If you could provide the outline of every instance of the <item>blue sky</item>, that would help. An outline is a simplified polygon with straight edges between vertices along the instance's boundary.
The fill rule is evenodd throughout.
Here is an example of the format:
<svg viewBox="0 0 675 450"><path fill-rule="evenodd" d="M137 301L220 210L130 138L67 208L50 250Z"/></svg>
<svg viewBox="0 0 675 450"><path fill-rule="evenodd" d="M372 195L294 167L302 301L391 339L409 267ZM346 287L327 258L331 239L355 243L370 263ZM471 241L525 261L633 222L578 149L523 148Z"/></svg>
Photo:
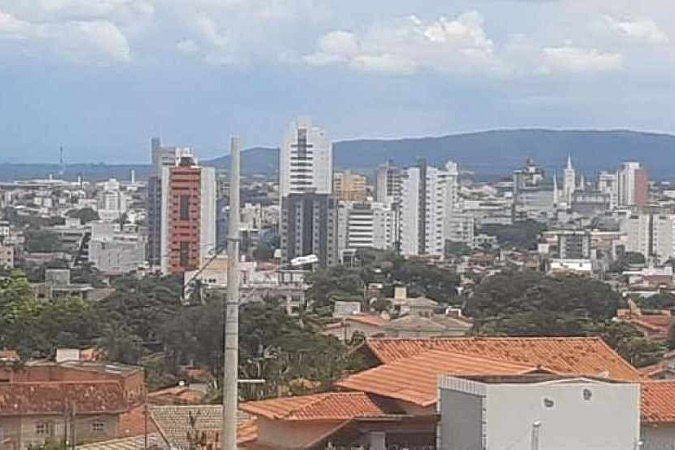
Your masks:
<svg viewBox="0 0 675 450"><path fill-rule="evenodd" d="M230 134L240 134L247 146L278 144L289 121L297 115L309 115L328 130L333 139L422 136L506 127L615 128L675 132L675 10L671 0L526 0L457 1L375 0L364 1L280 0L0 0L0 162L55 162L61 144L70 162L146 162L150 136L160 135L166 144L193 146L202 158L221 155Z"/></svg>

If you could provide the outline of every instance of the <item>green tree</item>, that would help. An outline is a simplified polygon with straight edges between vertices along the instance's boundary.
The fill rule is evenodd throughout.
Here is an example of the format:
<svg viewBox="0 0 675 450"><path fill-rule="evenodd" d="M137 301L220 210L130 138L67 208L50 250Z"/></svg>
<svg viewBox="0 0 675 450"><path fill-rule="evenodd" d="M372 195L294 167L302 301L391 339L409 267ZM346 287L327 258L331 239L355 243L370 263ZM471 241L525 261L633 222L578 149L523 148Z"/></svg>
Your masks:
<svg viewBox="0 0 675 450"><path fill-rule="evenodd" d="M100 219L98 212L93 209L89 207L85 207L80 209L72 210L67 213L67 216L71 218L79 218L81 223L83 225L92 221L95 221Z"/></svg>
<svg viewBox="0 0 675 450"><path fill-rule="evenodd" d="M476 288L474 294L467 302L467 313L476 319L475 326L477 332L501 333L512 335L572 335L581 333L590 323L611 319L616 313L621 297L607 285L598 281L573 276L558 278L548 277L536 272L528 270L504 272L484 279Z"/></svg>
<svg viewBox="0 0 675 450"><path fill-rule="evenodd" d="M25 232L25 247L28 252L35 253L50 253L62 251L64 250L59 237L56 233L50 231L37 229L30 229Z"/></svg>
<svg viewBox="0 0 675 450"><path fill-rule="evenodd" d="M641 307L647 309L670 309L675 308L675 297L672 293L666 292L661 292L646 298L642 299L641 298L639 302Z"/></svg>
<svg viewBox="0 0 675 450"><path fill-rule="evenodd" d="M532 220L526 220L507 225L497 224L491 224L485 225L480 229L480 233L495 236L500 246L511 246L524 249L535 249L539 236L546 228L545 224Z"/></svg>

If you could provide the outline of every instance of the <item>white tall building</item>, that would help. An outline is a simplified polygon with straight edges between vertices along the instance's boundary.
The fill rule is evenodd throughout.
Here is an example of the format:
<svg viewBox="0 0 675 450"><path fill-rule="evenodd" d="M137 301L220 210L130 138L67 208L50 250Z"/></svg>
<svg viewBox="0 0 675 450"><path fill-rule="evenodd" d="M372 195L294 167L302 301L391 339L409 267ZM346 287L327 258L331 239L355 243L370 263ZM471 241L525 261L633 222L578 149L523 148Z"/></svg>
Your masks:
<svg viewBox="0 0 675 450"><path fill-rule="evenodd" d="M653 257L656 263L661 264L665 263L669 259L675 257L675 214L655 214L643 213L641 214L632 214L622 220L620 226L621 233L625 235L625 251L641 253L645 258Z"/></svg>
<svg viewBox="0 0 675 450"><path fill-rule="evenodd" d="M645 258L649 256L651 248L650 242L651 226L651 218L650 214L634 214L620 221L620 232L625 235L626 239L625 244L625 251L632 252L641 253Z"/></svg>
<svg viewBox="0 0 675 450"><path fill-rule="evenodd" d="M97 209L100 219L106 221L113 221L119 219L121 215L127 211L127 198L125 193L121 189L120 183L115 179L110 179L107 181L99 184L99 190L96 195L97 205Z"/></svg>
<svg viewBox="0 0 675 450"><path fill-rule="evenodd" d="M662 264L675 255L675 215L669 214L656 214L652 216L652 234L651 238L652 254L656 259L657 263Z"/></svg>
<svg viewBox="0 0 675 450"><path fill-rule="evenodd" d="M313 192L319 194L332 194L333 169L332 154L332 144L323 129L313 125L309 119L301 118L290 125L280 152L280 194L282 198L292 193L298 193Z"/></svg>
<svg viewBox="0 0 675 450"><path fill-rule="evenodd" d="M609 198L609 205L610 209L615 209L618 205L618 199L619 195L618 184L618 177L617 173L613 173L602 171L598 177L598 190L602 193L607 194Z"/></svg>
<svg viewBox="0 0 675 450"><path fill-rule="evenodd" d="M563 198L568 207L571 206L572 202L573 195L576 189L576 176L575 169L573 168L570 155L568 155L567 163L566 167L563 172Z"/></svg>
<svg viewBox="0 0 675 450"><path fill-rule="evenodd" d="M416 166L407 169L403 177L401 192L401 209L400 230L401 252L406 255L416 255L423 254L442 255L445 247L445 242L453 236L453 231L457 229L457 217L462 214L459 202L458 179L458 171L457 164L449 161L443 169L427 166L426 162L422 161Z"/></svg>
<svg viewBox="0 0 675 450"><path fill-rule="evenodd" d="M394 243L394 227L395 223L393 211L389 206L376 202L370 203L348 202L340 202L338 210L338 250L366 248L387 249L393 248Z"/></svg>

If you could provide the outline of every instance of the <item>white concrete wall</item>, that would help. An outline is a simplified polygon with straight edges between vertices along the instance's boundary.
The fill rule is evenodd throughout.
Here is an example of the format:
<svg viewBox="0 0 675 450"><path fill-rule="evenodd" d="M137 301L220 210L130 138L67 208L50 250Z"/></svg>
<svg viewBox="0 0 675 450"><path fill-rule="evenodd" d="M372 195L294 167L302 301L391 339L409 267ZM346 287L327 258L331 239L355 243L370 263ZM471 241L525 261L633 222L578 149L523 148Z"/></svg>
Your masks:
<svg viewBox="0 0 675 450"><path fill-rule="evenodd" d="M534 422L540 422L539 448L549 450L634 450L639 437L639 385L629 384L552 382L537 384L511 384L487 385L486 414L488 449L529 449L532 437L532 430ZM592 394L591 400L584 400L583 389L589 389ZM552 400L553 406L547 407L544 403L545 399Z"/></svg>
<svg viewBox="0 0 675 450"><path fill-rule="evenodd" d="M212 167L201 167L201 193L200 198L201 202L200 209L200 256L202 260L207 259L215 249L216 245L216 192L215 169Z"/></svg>

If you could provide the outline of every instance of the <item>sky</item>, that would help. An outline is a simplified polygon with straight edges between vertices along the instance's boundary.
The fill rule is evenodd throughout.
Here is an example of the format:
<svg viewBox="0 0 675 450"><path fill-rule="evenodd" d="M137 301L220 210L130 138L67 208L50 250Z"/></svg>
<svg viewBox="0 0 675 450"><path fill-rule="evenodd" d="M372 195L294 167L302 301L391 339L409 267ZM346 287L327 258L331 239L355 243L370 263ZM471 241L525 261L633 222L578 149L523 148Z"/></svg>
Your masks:
<svg viewBox="0 0 675 450"><path fill-rule="evenodd" d="M0 162L58 162L58 147L63 146L67 162L147 163L151 136L160 136L166 145L191 146L202 159L223 155L230 136L240 135L246 146L278 146L289 122L296 116L311 116L334 140L440 135L489 129L527 127L603 129L621 128L675 133L675 6L668 0L199 0L0 0Z"/></svg>

